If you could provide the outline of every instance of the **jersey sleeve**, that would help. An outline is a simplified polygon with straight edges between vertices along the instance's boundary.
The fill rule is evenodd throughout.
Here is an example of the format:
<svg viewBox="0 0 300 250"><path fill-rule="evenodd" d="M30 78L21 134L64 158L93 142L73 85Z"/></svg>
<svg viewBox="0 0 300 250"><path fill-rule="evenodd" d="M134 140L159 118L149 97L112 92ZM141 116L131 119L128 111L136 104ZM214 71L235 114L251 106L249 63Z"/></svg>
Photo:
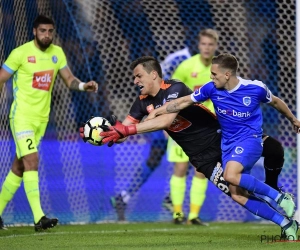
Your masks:
<svg viewBox="0 0 300 250"><path fill-rule="evenodd" d="M142 108L142 103L140 97L138 97L135 101L131 107L131 108L128 115L129 118L135 121L135 123L137 123L141 121L144 117L144 116L148 115L147 111Z"/></svg>
<svg viewBox="0 0 300 250"><path fill-rule="evenodd" d="M61 47L60 49L60 53L59 58L60 56L59 61L59 70L60 70L66 67L67 65L67 61L66 56L63 50L62 49Z"/></svg>
<svg viewBox="0 0 300 250"><path fill-rule="evenodd" d="M14 49L10 54L7 59L4 63L2 67L9 73L12 74L16 71L17 71L20 66L22 63L22 54L18 49Z"/></svg>
<svg viewBox="0 0 300 250"><path fill-rule="evenodd" d="M268 87L264 84L262 83L260 86L262 87L258 87L258 93L260 101L264 103L270 103L272 100L272 94Z"/></svg>
<svg viewBox="0 0 300 250"><path fill-rule="evenodd" d="M195 91L195 92L191 94L191 99L195 102L203 102L207 100L208 99L210 99L212 94L215 89L213 82L208 82L210 83L207 83L200 88Z"/></svg>
<svg viewBox="0 0 300 250"><path fill-rule="evenodd" d="M183 83L178 81L166 90L166 99L165 97L166 102L169 102L175 99L191 94L193 92Z"/></svg>

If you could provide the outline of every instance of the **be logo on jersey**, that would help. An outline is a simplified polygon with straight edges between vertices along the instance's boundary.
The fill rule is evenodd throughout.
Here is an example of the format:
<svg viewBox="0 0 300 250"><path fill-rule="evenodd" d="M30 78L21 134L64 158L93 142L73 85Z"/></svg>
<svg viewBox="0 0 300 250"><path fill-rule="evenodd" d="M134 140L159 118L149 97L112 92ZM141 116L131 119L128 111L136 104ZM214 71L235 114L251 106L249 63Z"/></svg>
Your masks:
<svg viewBox="0 0 300 250"><path fill-rule="evenodd" d="M243 97L243 101L244 105L249 106L251 103L251 97L245 96L247 97Z"/></svg>
<svg viewBox="0 0 300 250"><path fill-rule="evenodd" d="M33 88L42 90L49 91L52 81L54 73L54 70L47 70L45 71L35 72L33 76L32 86Z"/></svg>

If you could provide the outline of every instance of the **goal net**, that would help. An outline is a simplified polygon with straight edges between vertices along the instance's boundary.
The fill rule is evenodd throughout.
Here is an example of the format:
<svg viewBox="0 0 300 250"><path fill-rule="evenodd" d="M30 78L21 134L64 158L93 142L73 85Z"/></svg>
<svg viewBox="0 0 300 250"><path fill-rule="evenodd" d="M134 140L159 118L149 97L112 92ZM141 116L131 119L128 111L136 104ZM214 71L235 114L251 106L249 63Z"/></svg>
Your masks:
<svg viewBox="0 0 300 250"><path fill-rule="evenodd" d="M64 0L60 1L44 0L2 0L0 4L0 48L0 57L2 63L14 48L32 39L32 22L39 13L53 17L56 24L56 31L54 42L63 48L68 58L68 65L76 76L83 81L94 80L99 83L99 92L95 94L69 91L61 79L57 78L53 92L52 107L49 124L41 145L39 171L42 208L47 215L58 217L61 223L81 223L115 221L117 216L109 200L130 187L132 193L126 209L126 219L130 221L155 221L171 220L171 214L161 205L169 190L169 179L172 173L172 164L167 162L165 155L158 159L164 146L164 139L160 133L133 136L125 143L121 145L96 147L82 142L78 133L79 124L93 116L107 116L114 113L120 120L124 119L138 94L132 83L133 79L129 65L132 60L144 55L151 55L162 61L172 52L188 47L193 55L197 52L197 35L200 30L206 28L214 28L220 33L219 52L228 52L236 55L240 63L240 75L246 78L263 80L273 93L283 99L294 113L296 109L295 42L295 0L289 1L258 0L254 1L176 0L155 1L151 0ZM279 181L284 190L297 195L297 174L296 135L292 132L290 123L271 108L264 104L263 108L264 122L264 131L281 141L285 150L285 162ZM231 200L210 184L207 192L207 196L200 215L203 221L247 221L255 219L243 208L235 204ZM15 148L9 128L8 113L13 98L11 81L8 81L2 91L0 102L0 129L1 133L0 150L0 182L1 186L11 166L15 153ZM3 215L5 223L12 224L33 223L33 218L22 185L6 208ZM154 161L152 169L147 181L141 186L143 167L149 161ZM189 188L193 172L192 168L189 172L184 208L187 214L189 203ZM253 169L253 174L264 181L264 171L260 163ZM152 144L159 148L149 158Z"/></svg>

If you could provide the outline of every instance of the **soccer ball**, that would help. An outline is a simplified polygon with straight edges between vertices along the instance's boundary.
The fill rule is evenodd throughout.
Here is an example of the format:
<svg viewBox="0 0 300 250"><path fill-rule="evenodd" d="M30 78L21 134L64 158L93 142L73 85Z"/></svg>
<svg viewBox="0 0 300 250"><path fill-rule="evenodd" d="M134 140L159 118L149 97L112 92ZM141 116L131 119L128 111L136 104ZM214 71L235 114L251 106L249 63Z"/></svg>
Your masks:
<svg viewBox="0 0 300 250"><path fill-rule="evenodd" d="M104 125L111 126L111 125L108 120L102 117L93 117L87 121L84 127L84 136L85 141L86 141L93 145L101 146L103 137L100 136L100 133L104 130L99 126Z"/></svg>

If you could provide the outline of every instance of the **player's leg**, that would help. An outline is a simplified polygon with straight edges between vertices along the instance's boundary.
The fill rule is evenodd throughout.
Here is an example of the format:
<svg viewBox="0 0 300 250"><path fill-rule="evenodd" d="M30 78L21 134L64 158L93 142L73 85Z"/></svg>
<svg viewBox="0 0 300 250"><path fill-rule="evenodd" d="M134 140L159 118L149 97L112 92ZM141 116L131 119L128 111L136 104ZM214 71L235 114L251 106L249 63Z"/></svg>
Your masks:
<svg viewBox="0 0 300 250"><path fill-rule="evenodd" d="M226 169L225 167L224 177L226 181L235 186L239 186L251 192L261 195L267 196L278 203L285 211L288 217L292 217L295 211L295 205L289 194L285 193L282 194L249 174L254 164L258 160L262 153L261 140L254 138L250 138L233 146L231 150L228 150L228 152L223 154L223 162L226 163Z"/></svg>
<svg viewBox="0 0 300 250"><path fill-rule="evenodd" d="M40 200L39 182L38 171L38 165L39 161L38 156L38 146L42 137L44 134L46 129L47 123L38 121L37 122L22 120L15 119L11 119L11 124L12 132L16 145L17 156L19 160L21 160L24 167L23 176L24 187L26 195L34 217L35 229L36 231L53 227L57 224L58 220L56 218L52 219L47 218L42 210ZM17 168L12 171L18 171Z"/></svg>
<svg viewBox="0 0 300 250"><path fill-rule="evenodd" d="M190 190L190 210L187 223L189 224L196 225L208 225L204 223L199 219L199 217L200 211L206 197L206 192L208 184L208 181L206 177L201 173L196 171L196 168L195 170L195 174L193 178Z"/></svg>
<svg viewBox="0 0 300 250"><path fill-rule="evenodd" d="M162 131L157 131L149 134L151 146L149 155L146 161L144 161L140 167L135 175L135 179L131 180L131 181L126 189L121 191L117 196L111 197L111 202L117 213L118 218L119 222L125 220L125 212L127 204L132 196L135 194L148 179L153 171L158 167L161 162L161 160L164 155L166 151L166 147L167 141Z"/></svg>
<svg viewBox="0 0 300 250"><path fill-rule="evenodd" d="M17 155L13 161L12 168L6 177L4 182L3 182L0 194L0 229L6 229L6 227L4 227L4 223L2 218L2 214L9 201L11 201L15 193L18 189L19 188L23 178L23 174L24 168L23 164L21 160L18 160Z"/></svg>
<svg viewBox="0 0 300 250"><path fill-rule="evenodd" d="M171 199L173 206L173 218L175 224L182 224L184 220L183 207L184 198L185 194L186 186L186 175L189 164L189 159L180 146L173 140L169 136L167 149L168 155L168 162L174 162L174 170L170 180L170 193Z"/></svg>
<svg viewBox="0 0 300 250"><path fill-rule="evenodd" d="M263 143L263 148L262 157L264 157L265 180L266 185L267 184L278 191L279 191L278 184L278 177L282 170L284 162L284 151L282 146L280 142L270 136L264 135L263 137L264 145Z"/></svg>
<svg viewBox="0 0 300 250"><path fill-rule="evenodd" d="M254 196L249 194L246 190L238 186L234 186L230 184L229 187L232 199L238 203L243 206L249 211L254 214L260 217L273 222L281 227L285 232L287 239L293 240L297 240L298 222L294 220L290 220L271 207L264 201Z"/></svg>
<svg viewBox="0 0 300 250"><path fill-rule="evenodd" d="M174 167L174 171L172 176L170 180L170 193L171 199L173 206L173 215L174 223L177 224L181 224L183 223L185 219L183 211L183 204L185 195L186 185L186 174L188 167L188 162L175 162Z"/></svg>

